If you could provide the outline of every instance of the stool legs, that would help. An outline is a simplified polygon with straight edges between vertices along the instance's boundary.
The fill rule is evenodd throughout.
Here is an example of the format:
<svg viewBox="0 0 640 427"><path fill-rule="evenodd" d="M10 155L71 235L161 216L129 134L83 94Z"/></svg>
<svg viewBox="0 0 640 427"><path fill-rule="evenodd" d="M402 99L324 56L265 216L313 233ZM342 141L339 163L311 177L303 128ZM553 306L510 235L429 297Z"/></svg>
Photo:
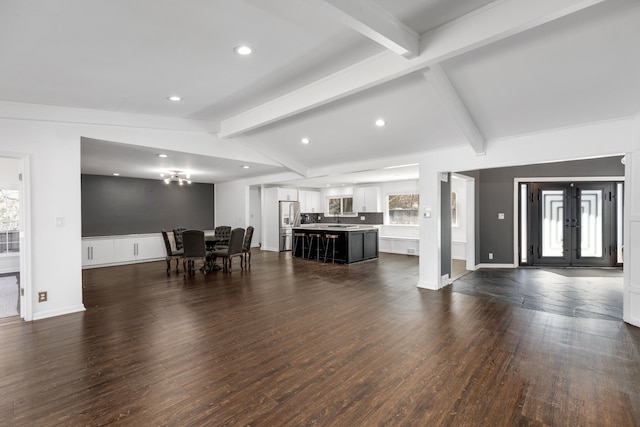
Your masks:
<svg viewBox="0 0 640 427"><path fill-rule="evenodd" d="M301 257L304 258L305 256L304 251L305 253L305 246L306 234L302 233L295 233L294 236L294 246L293 251L294 257L296 253L296 249L299 243L298 243L301 238L302 241L302 246Z"/></svg>
<svg viewBox="0 0 640 427"><path fill-rule="evenodd" d="M316 242L316 260L319 261L320 257L320 246L322 242L322 235L320 234L309 234L310 241L309 248L309 258L311 258L311 253L313 246L314 239Z"/></svg>
<svg viewBox="0 0 640 427"><path fill-rule="evenodd" d="M338 237L337 235L327 235L325 236L326 242L325 247L324 260L325 264L327 262L327 258L329 246L330 242L332 246L332 263L335 263L335 244Z"/></svg>

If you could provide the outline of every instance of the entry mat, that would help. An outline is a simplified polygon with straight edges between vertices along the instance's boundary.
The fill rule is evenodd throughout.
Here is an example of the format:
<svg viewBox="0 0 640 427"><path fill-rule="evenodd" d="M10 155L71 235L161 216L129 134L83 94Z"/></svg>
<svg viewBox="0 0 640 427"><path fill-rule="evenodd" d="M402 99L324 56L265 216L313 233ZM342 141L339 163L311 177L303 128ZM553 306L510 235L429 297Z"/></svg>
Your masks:
<svg viewBox="0 0 640 427"><path fill-rule="evenodd" d="M19 288L18 281L16 276L6 276L4 277L0 277L0 318L19 315Z"/></svg>

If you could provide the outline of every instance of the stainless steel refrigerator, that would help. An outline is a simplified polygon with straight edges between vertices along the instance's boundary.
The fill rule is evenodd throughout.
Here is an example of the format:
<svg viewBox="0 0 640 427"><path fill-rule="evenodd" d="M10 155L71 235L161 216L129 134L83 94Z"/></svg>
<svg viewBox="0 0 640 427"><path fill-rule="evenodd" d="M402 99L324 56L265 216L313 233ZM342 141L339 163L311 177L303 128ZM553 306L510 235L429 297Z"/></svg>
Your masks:
<svg viewBox="0 0 640 427"><path fill-rule="evenodd" d="M298 201L279 201L279 221L280 251L288 251L292 250L292 228L300 225L300 206Z"/></svg>

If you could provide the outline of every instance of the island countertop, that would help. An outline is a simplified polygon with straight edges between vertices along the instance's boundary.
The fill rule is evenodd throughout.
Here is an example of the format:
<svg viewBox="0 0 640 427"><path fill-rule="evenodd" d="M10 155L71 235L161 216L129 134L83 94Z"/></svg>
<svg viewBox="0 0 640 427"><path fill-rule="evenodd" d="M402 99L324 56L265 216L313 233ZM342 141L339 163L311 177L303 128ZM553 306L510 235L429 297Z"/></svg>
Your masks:
<svg viewBox="0 0 640 427"><path fill-rule="evenodd" d="M316 223L314 224L307 224L293 227L294 230L313 231L313 230L320 231L344 231L349 232L367 230L377 230L378 228L372 225L345 224L330 224Z"/></svg>

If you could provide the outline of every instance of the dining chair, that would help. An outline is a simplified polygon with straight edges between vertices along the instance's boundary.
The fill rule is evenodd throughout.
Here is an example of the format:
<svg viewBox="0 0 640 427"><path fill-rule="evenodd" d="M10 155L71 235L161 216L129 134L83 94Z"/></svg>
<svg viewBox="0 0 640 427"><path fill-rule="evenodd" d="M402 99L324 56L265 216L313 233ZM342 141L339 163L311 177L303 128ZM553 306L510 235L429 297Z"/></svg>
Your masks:
<svg viewBox="0 0 640 427"><path fill-rule="evenodd" d="M214 236L216 241L215 246L216 250L218 248L223 249L229 246L230 235L232 230L232 226L217 226L214 230Z"/></svg>
<svg viewBox="0 0 640 427"><path fill-rule="evenodd" d="M247 269L251 264L251 245L254 228L253 226L248 226L245 233L244 237L242 250L244 257L244 263Z"/></svg>
<svg viewBox="0 0 640 427"><path fill-rule="evenodd" d="M228 246L224 248L218 248L211 252L209 254L215 263L216 258L223 258L223 271L227 271L231 272L232 268L232 261L233 257L240 257L241 269L243 269L243 242L245 231L243 228L236 228L231 231Z"/></svg>
<svg viewBox="0 0 640 427"><path fill-rule="evenodd" d="M173 231L176 249L178 250L183 249L183 237L182 235L186 228L174 228Z"/></svg>
<svg viewBox="0 0 640 427"><path fill-rule="evenodd" d="M185 269L185 273L195 273L195 260L203 260L203 265L206 264L206 258L207 254L205 248L204 231L200 230L185 230L182 234L184 248L183 259L183 269ZM203 268L204 275L207 273L207 269ZM184 266L188 261L188 268Z"/></svg>
<svg viewBox="0 0 640 427"><path fill-rule="evenodd" d="M166 253L167 270L167 274L170 274L171 264L171 260L174 259L176 260L176 272L179 273L179 259L183 257L184 253L183 249L178 250L173 248L168 234L163 228L161 231L165 245Z"/></svg>

